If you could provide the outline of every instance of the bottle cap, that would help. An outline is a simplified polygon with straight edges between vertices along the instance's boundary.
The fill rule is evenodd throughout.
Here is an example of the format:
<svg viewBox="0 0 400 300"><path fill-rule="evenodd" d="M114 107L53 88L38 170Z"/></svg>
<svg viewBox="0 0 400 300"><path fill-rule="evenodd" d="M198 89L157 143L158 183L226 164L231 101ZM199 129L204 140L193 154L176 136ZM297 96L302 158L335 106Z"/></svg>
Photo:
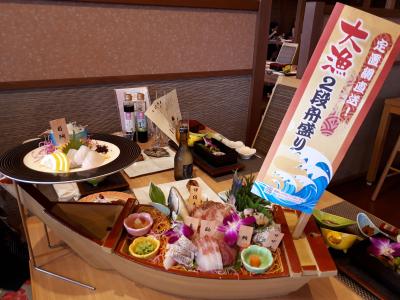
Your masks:
<svg viewBox="0 0 400 300"><path fill-rule="evenodd" d="M133 93L132 96L132 100L136 101L137 100L144 100L144 94L142 93Z"/></svg>
<svg viewBox="0 0 400 300"><path fill-rule="evenodd" d="M126 102L127 101L131 101L132 99L132 95L127 93L126 92L124 96Z"/></svg>

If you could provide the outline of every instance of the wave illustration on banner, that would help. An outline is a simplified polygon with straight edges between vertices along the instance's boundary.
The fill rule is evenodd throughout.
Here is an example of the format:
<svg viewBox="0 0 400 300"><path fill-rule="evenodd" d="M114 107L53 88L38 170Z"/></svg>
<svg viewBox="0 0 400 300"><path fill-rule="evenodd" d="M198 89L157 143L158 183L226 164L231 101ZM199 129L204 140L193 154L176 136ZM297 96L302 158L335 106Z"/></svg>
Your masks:
<svg viewBox="0 0 400 300"><path fill-rule="evenodd" d="M253 184L252 192L257 195L271 202L308 213L311 213L314 207L325 190L332 177L333 171L329 160L320 152L310 147L305 146L300 152L295 151L301 163L296 167L306 172L306 175L293 175L278 169L274 171L274 177L273 182L274 186L258 181Z"/></svg>

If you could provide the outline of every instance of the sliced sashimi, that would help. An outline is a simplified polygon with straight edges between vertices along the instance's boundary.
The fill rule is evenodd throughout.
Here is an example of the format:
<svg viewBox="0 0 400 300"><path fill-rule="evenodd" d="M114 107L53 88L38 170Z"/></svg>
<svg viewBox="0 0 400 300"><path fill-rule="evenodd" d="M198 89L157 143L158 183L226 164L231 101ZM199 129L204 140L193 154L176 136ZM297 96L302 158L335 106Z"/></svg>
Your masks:
<svg viewBox="0 0 400 300"><path fill-rule="evenodd" d="M96 168L102 165L105 160L105 158L100 154L95 151L90 150L87 154L85 158L82 163L82 168L85 169L89 169Z"/></svg>

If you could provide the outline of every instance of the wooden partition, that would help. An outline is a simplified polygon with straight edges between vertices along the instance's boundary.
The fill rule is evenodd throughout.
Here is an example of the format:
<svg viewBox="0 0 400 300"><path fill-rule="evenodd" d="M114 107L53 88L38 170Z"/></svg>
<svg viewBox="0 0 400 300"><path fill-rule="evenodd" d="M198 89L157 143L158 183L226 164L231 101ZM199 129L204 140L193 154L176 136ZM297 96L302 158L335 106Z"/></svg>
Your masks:
<svg viewBox="0 0 400 300"><path fill-rule="evenodd" d="M252 140L261 116L263 78L271 0L203 0L193 1L177 0L157 1L153 0L43 1L5 1L0 2L0 23L2 27L0 54L0 98L1 111L0 138L5 137L4 129L23 128L25 122L39 120L44 123L40 127L47 127L47 121L54 116L64 115L70 119L77 115L84 116L74 110L109 116L115 114L115 99L111 92L114 87L149 85L155 87L169 83L171 87L176 86L183 111L191 111L193 116L201 115L202 121L228 133L234 133L231 138ZM24 138L39 133L35 130L23 131L19 129L16 138L1 146L2 150L18 143ZM117 129L115 125L100 126L102 120L93 123L93 130ZM181 97L188 92L179 93L179 86L193 91L188 98ZM213 82L223 82L219 91ZM186 104L195 102L198 97L198 107ZM80 91L92 91L91 97ZM28 104L39 110L31 109Z"/></svg>

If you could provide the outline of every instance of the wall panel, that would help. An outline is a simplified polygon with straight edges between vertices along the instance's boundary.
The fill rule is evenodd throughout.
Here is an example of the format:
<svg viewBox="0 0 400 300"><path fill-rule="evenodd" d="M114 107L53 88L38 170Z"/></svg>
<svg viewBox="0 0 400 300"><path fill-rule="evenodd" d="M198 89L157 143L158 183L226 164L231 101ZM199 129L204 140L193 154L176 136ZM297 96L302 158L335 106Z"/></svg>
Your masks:
<svg viewBox="0 0 400 300"><path fill-rule="evenodd" d="M0 58L0 82L72 78L194 72L245 69L252 69L254 40L257 12L232 10L186 8L128 5L118 5L77 2L37 1L2 1L0 5Z"/></svg>

